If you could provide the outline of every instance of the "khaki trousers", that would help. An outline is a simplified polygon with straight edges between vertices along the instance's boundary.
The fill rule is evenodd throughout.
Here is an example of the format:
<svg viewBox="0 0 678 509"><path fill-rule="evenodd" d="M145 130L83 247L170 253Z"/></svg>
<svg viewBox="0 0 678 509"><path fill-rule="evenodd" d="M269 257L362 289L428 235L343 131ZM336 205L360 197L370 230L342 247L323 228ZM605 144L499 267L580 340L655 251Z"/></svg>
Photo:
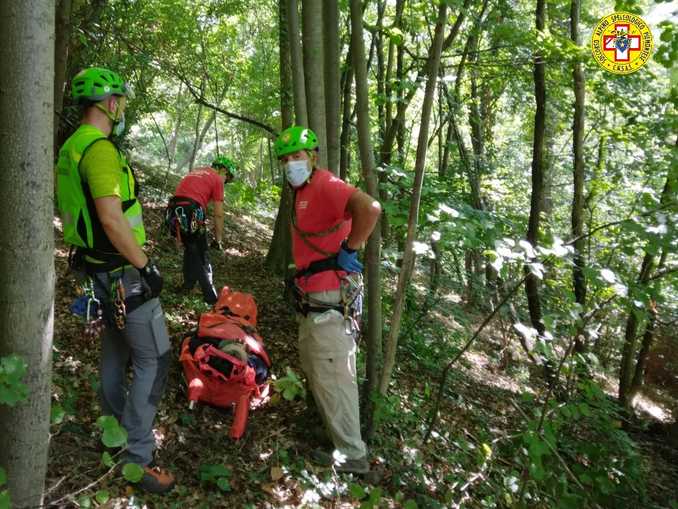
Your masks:
<svg viewBox="0 0 678 509"><path fill-rule="evenodd" d="M356 372L356 355L357 349L353 333L347 333L343 315L335 310L329 310L323 313L310 313L306 316L299 315L299 347L301 366L308 380L309 386L326 428L336 449L349 459L358 459L366 456L366 447L361 437L359 409L359 399ZM336 304L340 301L340 290L310 293L309 297L315 301Z"/></svg>

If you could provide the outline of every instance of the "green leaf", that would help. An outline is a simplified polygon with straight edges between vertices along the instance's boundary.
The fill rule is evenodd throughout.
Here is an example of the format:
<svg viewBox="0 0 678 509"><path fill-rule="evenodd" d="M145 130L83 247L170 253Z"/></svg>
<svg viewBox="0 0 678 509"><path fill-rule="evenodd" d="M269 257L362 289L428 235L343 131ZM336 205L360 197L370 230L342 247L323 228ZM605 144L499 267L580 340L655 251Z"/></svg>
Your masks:
<svg viewBox="0 0 678 509"><path fill-rule="evenodd" d="M91 507L92 507L91 500L90 496L85 495L83 495L79 497L78 496L77 503L79 507L87 509Z"/></svg>
<svg viewBox="0 0 678 509"><path fill-rule="evenodd" d="M28 367L26 362L19 356L13 354L8 356L0 358L0 404L4 404L12 406L28 397L28 388L22 381Z"/></svg>
<svg viewBox="0 0 678 509"><path fill-rule="evenodd" d="M135 483L140 481L143 477L144 473L144 469L140 465L133 463L128 463L123 466L122 472L124 479L130 482Z"/></svg>
<svg viewBox="0 0 678 509"><path fill-rule="evenodd" d="M370 491L368 501L371 503L376 505L381 499L382 495L382 490L380 487L376 487Z"/></svg>
<svg viewBox="0 0 678 509"><path fill-rule="evenodd" d="M417 504L414 500L410 499L403 504L403 509L418 509L418 505Z"/></svg>
<svg viewBox="0 0 678 509"><path fill-rule="evenodd" d="M101 416L97 421L97 426L104 431L103 432L101 439L104 445L109 448L122 447L127 444L127 431L120 425L115 417L109 416Z"/></svg>
<svg viewBox="0 0 678 509"><path fill-rule="evenodd" d="M202 464L199 469L199 476L201 480L206 481L212 481L217 479L223 477L227 478L231 476L231 470L225 466L221 464Z"/></svg>
<svg viewBox="0 0 678 509"><path fill-rule="evenodd" d="M101 461L103 465L109 468L111 468L115 463L110 453L106 451L102 453Z"/></svg>
<svg viewBox="0 0 678 509"><path fill-rule="evenodd" d="M3 490L5 491L0 492L0 509L10 509L11 507L11 501L9 493L7 490Z"/></svg>
<svg viewBox="0 0 678 509"><path fill-rule="evenodd" d="M359 500L363 499L366 495L366 492L364 488L358 484L354 483L352 483L349 488L350 493L353 498Z"/></svg>
<svg viewBox="0 0 678 509"><path fill-rule="evenodd" d="M4 469L5 468L0 467L0 486L4 485L7 481L7 477L6 472Z"/></svg>
<svg viewBox="0 0 678 509"><path fill-rule="evenodd" d="M100 504L104 504L110 499L110 495L108 491L106 490L99 490L95 495L95 500Z"/></svg>
<svg viewBox="0 0 678 509"><path fill-rule="evenodd" d="M52 406L50 412L50 418L51 424L60 424L63 420L65 416L65 411L61 405L56 404Z"/></svg>
<svg viewBox="0 0 678 509"><path fill-rule="evenodd" d="M226 477L221 477L217 479L216 483L217 485L222 491L226 492L231 490L231 486L229 481Z"/></svg>

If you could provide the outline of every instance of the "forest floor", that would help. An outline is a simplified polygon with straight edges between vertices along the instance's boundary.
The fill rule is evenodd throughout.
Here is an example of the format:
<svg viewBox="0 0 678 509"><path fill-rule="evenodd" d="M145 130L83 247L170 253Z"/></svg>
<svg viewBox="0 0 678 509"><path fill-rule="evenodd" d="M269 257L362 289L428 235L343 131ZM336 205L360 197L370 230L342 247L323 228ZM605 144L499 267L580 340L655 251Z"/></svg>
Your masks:
<svg viewBox="0 0 678 509"><path fill-rule="evenodd" d="M81 321L67 309L77 293L74 281L67 274L67 251L61 243L56 246L57 287L54 346L54 398L66 411L62 421L52 425L46 500L53 507L180 507L184 509L206 507L491 507L484 485L495 465L511 465L512 457L502 456L502 444L514 440L516 431L525 426L515 407L524 407L520 394L541 390L524 371L511 372L501 351L501 326L497 326L476 343L454 370L441 407L440 419L429 443L420 445L430 403L435 394L439 370L453 352L435 345L436 330L458 330L480 319L461 308L454 293L436 302L424 323L404 329L393 397L384 402L380 431L371 444L373 478L359 479L309 464L306 458L314 446L304 401L271 401L251 413L245 436L237 442L227 437L232 418L228 413L204 406L188 410L184 377L178 360L180 341L196 327L199 314L207 310L197 287L191 295L178 295L174 290L181 282L181 254L171 239L158 236L162 206L145 209L145 219L150 239L149 248L166 280L162 300L172 341L173 357L168 386L157 417L158 464L171 469L177 477L177 487L165 497L147 495L125 482L119 470L110 470L101 464L102 446L95 422L101 413L97 400L99 345L83 339ZM272 229L270 222L233 210L227 212L225 235L226 255L211 251L217 289L225 286L255 295L259 312L258 328L273 362L273 374L282 377L289 366L299 374L295 318L284 298L282 281L265 270L264 260ZM654 433L637 431L633 434L648 470L648 490L654 507L670 507L678 484L678 448ZM221 465L226 484L200 479L200 466ZM428 329L428 342L413 332ZM451 453L463 458L452 462ZM421 354L429 347L434 355Z"/></svg>

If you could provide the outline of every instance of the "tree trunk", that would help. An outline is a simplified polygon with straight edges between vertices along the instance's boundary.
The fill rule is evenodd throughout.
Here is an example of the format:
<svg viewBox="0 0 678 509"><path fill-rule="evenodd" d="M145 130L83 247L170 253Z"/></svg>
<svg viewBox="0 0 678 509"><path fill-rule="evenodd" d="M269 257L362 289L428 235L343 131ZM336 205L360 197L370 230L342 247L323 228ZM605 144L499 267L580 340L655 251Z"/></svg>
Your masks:
<svg viewBox="0 0 678 509"><path fill-rule="evenodd" d="M279 0L286 2L286 8L288 39L290 47L291 64L292 68L293 88L294 104L296 124L302 126L308 126L308 114L305 87L304 63L301 44L301 36L299 24L298 4L296 0Z"/></svg>
<svg viewBox="0 0 678 509"><path fill-rule="evenodd" d="M443 154L442 161L439 173L441 178L445 178L448 174L449 161L451 144L452 144L453 127L452 122L448 119L447 131L445 137Z"/></svg>
<svg viewBox="0 0 678 509"><path fill-rule="evenodd" d="M390 129L385 133L380 150L382 161L390 161L390 155L392 151L394 140L398 139L399 151L403 148L404 143L401 137L403 133L405 120L405 113L410 103L417 91L417 87L412 87L406 96L399 97L396 109L396 116L390 126ZM448 35L442 44L442 50L449 48L456 38L470 5L471 0L465 0L457 18ZM430 61L428 58L425 64L418 70L418 74L414 81L418 82L426 76L430 74ZM402 65L402 53L399 53L400 60L396 65ZM399 50L404 51L403 45L401 45Z"/></svg>
<svg viewBox="0 0 678 509"><path fill-rule="evenodd" d="M302 0L302 32L304 71L308 118L308 125L317 135L319 146L319 166L327 169L328 161L328 153L326 125L326 103L324 81L324 42L322 30L323 10L323 0Z"/></svg>
<svg viewBox="0 0 678 509"><path fill-rule="evenodd" d="M585 102L585 90L584 73L581 61L577 60L574 64L573 71L573 86L575 98L573 128L573 151L574 155L573 182L573 195L571 219L572 237L576 239L573 245L574 250L573 265L573 284L575 300L580 306L580 314L585 313L586 297L586 281L584 272L585 262L584 250L585 246L585 239L581 238L583 233L584 215L584 156ZM571 0L571 39L576 45L580 44L579 30L580 0ZM586 349L584 330L578 327L575 339L575 351L581 353Z"/></svg>
<svg viewBox="0 0 678 509"><path fill-rule="evenodd" d="M61 114L63 107L63 100L66 87L67 75L68 53L70 37L71 27L70 19L71 15L71 0L58 0L55 5L55 45L54 60L55 64L54 73L54 144L55 156L58 150L57 145Z"/></svg>
<svg viewBox="0 0 678 509"><path fill-rule="evenodd" d="M377 0L377 21L375 29L372 34L375 45L375 51L377 59L376 80L377 78L377 114L380 140L384 137L386 121L385 118L385 80L386 72L384 54L383 31L383 21L386 4L385 0Z"/></svg>
<svg viewBox="0 0 678 509"><path fill-rule="evenodd" d="M656 301L652 300L649 305L649 316L646 324L641 347L638 354L633 377L629 391L629 396L632 400L643 386L647 361L651 349L654 341L654 333L656 325L657 317Z"/></svg>
<svg viewBox="0 0 678 509"><path fill-rule="evenodd" d="M350 148L352 107L351 96L353 77L352 51L349 47L346 63L345 78L343 84L342 119L340 146L340 166L339 175L342 180L346 180L349 164Z"/></svg>
<svg viewBox="0 0 678 509"><path fill-rule="evenodd" d="M371 395L376 391L378 383L378 373L382 352L382 333L383 329L381 299L380 251L381 237L378 223L368 241L366 251L368 310L367 345L367 369L366 392L368 407L365 413L368 420L366 438L371 438L373 431L373 414L371 406ZM361 0L351 0L351 44L356 87L356 96L359 146L362 168L368 194L377 199L379 194L374 155L371 139L367 74L363 37Z"/></svg>
<svg viewBox="0 0 678 509"><path fill-rule="evenodd" d="M199 104L194 128L194 140L190 155L188 162L188 168L189 172L193 167L194 169L196 155L197 155L199 141L200 131L200 126L202 114L203 106L202 104Z"/></svg>
<svg viewBox="0 0 678 509"><path fill-rule="evenodd" d="M483 119L480 112L481 97L479 92L477 63L478 59L479 40L481 35L484 15L488 4L488 0L484 0L482 7L469 41L470 55L471 98L469 108L469 122L471 134L471 142L473 154L473 165L468 167L469 186L471 191L470 203L473 208L480 211L484 210L481 194L481 180L484 169L484 136ZM482 266L482 257L480 249L474 249L470 252L473 262L473 273L469 281L468 295L470 304L475 305L483 301L480 292L484 268Z"/></svg>
<svg viewBox="0 0 678 509"><path fill-rule="evenodd" d="M527 240L535 247L538 241L541 207L543 203L543 169L546 95L545 80L545 65L542 55L537 52L534 57L534 67L533 74L534 78L536 109L534 123L533 155L532 164L531 202L527 235ZM530 273L527 265L524 270L528 273L525 284L529 313L532 326L538 333L541 338L544 334L545 328L542 319L538 279L534 274ZM545 0L537 0L536 11L536 27L538 32L543 32L545 27Z"/></svg>
<svg viewBox="0 0 678 509"><path fill-rule="evenodd" d="M17 354L27 363L27 374L22 378L28 389L28 397L14 406L0 405L0 465L8 474L8 487L14 508L42 507L49 438L54 295L53 184L53 170L54 84L54 52L55 8L53 1L22 2L3 2L3 13L0 17L0 92L0 187L4 192L4 208L12 213L2 214L0 223L0 357Z"/></svg>
<svg viewBox="0 0 678 509"><path fill-rule="evenodd" d="M293 121L293 116L294 100L292 74L290 40L290 35L287 21L288 17L286 0L282 0L278 1L279 47L280 83L281 111L281 127L283 130L292 125Z"/></svg>
<svg viewBox="0 0 678 509"><path fill-rule="evenodd" d="M204 139L208 131L216 120L216 113L215 109L208 118L203 126L200 130L196 139L194 145L189 167L189 170L193 168L196 163L196 159L204 141Z"/></svg>
<svg viewBox="0 0 678 509"><path fill-rule="evenodd" d="M337 0L323 0L323 17L325 49L324 62L326 127L328 169L335 174L339 174L340 156L340 144L339 121L341 105L340 88L340 61L339 16Z"/></svg>
<svg viewBox="0 0 678 509"><path fill-rule="evenodd" d="M389 129L392 122L393 86L393 70L394 62L398 48L402 48L402 42L397 47L393 38L389 38L388 55L387 60L385 82L385 96L386 96L384 133ZM396 0L396 11L393 23L394 28L400 30L402 26L402 15L404 7L404 0Z"/></svg>
<svg viewBox="0 0 678 509"><path fill-rule="evenodd" d="M639 312L633 309L633 303L628 307L628 315L625 330L624 339L624 343L620 365L619 386L619 401L622 406L627 409L631 407L632 400L631 395L631 384L634 371L633 361L636 355L637 333L639 322ZM640 273L638 279L638 286L642 287L646 285L652 271L654 263L654 255L646 251L642 262Z"/></svg>
<svg viewBox="0 0 678 509"><path fill-rule="evenodd" d="M265 262L266 266L275 274L281 275L285 273L291 257L290 209L292 205L292 197L290 189L283 176L281 198L273 234ZM283 130L292 125L292 109L293 105L292 74L290 56L290 48L286 8L288 3L282 0L279 3L279 43L281 102L281 126Z"/></svg>
<svg viewBox="0 0 678 509"><path fill-rule="evenodd" d="M380 382L379 389L381 394L386 394L395 364L398 340L404 304L405 291L414 268L415 256L413 245L417 232L419 209L424 173L424 169L427 150L429 125L443 43L443 34L447 16L447 3L442 1L439 6L434 38L427 61L428 76L423 100L415 166L415 178L409 213L407 238L403 256L403 263L399 276L395 296L390 329L384 357L384 366Z"/></svg>
<svg viewBox="0 0 678 509"><path fill-rule="evenodd" d="M633 362L636 357L637 329L642 316L642 311L634 309L634 304L630 303L628 310L628 315L625 332L619 378L619 392L618 396L620 404L627 409L631 408L632 398L632 385L634 373L637 369ZM637 290L642 290L649 284L653 270L655 257L648 249L644 256L636 285ZM670 167L660 200L660 207L665 207L670 200L675 200L678 173ZM663 255L660 262L663 263L664 257Z"/></svg>

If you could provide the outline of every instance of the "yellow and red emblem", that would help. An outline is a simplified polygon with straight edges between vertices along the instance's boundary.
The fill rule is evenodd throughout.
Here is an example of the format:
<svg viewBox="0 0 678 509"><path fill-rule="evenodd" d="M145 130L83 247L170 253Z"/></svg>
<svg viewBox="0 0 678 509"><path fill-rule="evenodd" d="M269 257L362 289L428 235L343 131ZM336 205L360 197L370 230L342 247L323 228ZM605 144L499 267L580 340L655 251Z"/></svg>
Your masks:
<svg viewBox="0 0 678 509"><path fill-rule="evenodd" d="M648 25L640 16L626 12L616 12L602 18L595 27L592 34L591 47L594 60L607 71L621 75L633 73L638 70L649 61L654 46L652 34Z"/></svg>

